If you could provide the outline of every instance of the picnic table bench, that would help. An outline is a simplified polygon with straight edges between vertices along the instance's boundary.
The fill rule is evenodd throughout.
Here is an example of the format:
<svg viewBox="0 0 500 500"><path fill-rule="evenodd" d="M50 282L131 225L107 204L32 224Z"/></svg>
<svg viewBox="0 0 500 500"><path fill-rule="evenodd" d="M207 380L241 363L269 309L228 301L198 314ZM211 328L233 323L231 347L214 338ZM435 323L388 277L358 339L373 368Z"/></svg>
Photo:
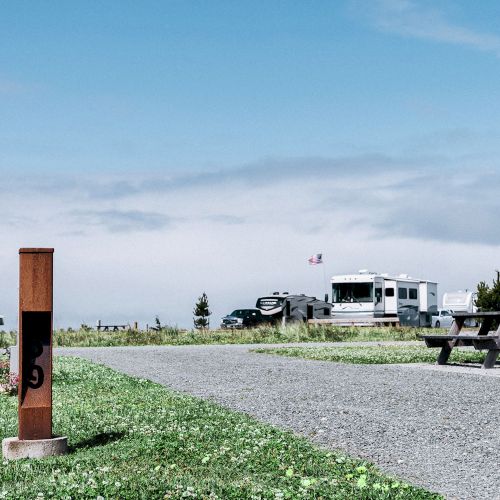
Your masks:
<svg viewBox="0 0 500 500"><path fill-rule="evenodd" d="M441 349L437 359L437 364L442 365L446 364L454 347L465 346L472 346L477 350L487 350L488 352L483 363L482 368L487 369L493 368L500 352L500 311L493 312L480 312L476 313L458 312L452 314L454 320L447 335L420 335L428 347L433 348L440 347ZM467 319L473 319L481 321L481 325L478 332L462 332L463 327ZM499 325L496 331L492 333L490 331L495 321Z"/></svg>

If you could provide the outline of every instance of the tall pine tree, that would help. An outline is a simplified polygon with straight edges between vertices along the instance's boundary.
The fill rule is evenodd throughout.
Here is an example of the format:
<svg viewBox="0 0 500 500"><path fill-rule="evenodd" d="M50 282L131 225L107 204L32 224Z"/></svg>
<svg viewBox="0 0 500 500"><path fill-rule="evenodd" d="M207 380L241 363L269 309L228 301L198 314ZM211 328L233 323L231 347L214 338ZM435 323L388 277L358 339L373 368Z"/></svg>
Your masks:
<svg viewBox="0 0 500 500"><path fill-rule="evenodd" d="M206 294L204 291L203 294L199 297L197 302L193 311L194 317L194 327L197 329L204 330L209 328L209 316L211 315L211 311L209 309L208 299Z"/></svg>

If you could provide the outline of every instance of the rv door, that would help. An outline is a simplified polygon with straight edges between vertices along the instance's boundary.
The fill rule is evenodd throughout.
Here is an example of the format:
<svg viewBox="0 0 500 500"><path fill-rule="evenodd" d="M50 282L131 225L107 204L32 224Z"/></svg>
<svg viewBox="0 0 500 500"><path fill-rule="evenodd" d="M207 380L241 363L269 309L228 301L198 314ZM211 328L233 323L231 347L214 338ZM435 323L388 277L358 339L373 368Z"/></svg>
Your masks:
<svg viewBox="0 0 500 500"><path fill-rule="evenodd" d="M374 280L374 317L380 317L384 316L385 310L384 301L384 297L383 280L378 278Z"/></svg>
<svg viewBox="0 0 500 500"><path fill-rule="evenodd" d="M397 285L396 281L392 280L384 280L385 288L384 286L385 306L385 314L389 316L396 316L398 311L397 302Z"/></svg>

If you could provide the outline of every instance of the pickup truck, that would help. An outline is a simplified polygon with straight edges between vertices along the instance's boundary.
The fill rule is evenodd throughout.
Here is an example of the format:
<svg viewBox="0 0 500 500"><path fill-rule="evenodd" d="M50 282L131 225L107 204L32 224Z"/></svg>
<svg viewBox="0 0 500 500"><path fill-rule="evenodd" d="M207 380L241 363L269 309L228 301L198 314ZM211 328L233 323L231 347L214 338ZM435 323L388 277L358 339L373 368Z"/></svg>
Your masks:
<svg viewBox="0 0 500 500"><path fill-rule="evenodd" d="M223 317L220 325L222 329L234 329L249 328L257 326L260 324L270 321L264 317L259 309L237 309L228 315Z"/></svg>

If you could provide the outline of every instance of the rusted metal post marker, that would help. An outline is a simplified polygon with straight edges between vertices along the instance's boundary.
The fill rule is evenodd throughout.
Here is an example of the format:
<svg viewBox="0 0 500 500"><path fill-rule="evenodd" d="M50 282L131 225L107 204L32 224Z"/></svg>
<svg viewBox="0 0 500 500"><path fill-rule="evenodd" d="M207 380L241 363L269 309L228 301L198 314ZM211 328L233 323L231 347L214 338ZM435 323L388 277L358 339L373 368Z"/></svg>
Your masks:
<svg viewBox="0 0 500 500"><path fill-rule="evenodd" d="M52 335L53 313L53 248L48 248L20 248L19 323L19 433L18 437L4 439L2 445L4 458L10 459L23 458L37 458L54 455L60 455L67 452L67 437L52 437Z"/></svg>

